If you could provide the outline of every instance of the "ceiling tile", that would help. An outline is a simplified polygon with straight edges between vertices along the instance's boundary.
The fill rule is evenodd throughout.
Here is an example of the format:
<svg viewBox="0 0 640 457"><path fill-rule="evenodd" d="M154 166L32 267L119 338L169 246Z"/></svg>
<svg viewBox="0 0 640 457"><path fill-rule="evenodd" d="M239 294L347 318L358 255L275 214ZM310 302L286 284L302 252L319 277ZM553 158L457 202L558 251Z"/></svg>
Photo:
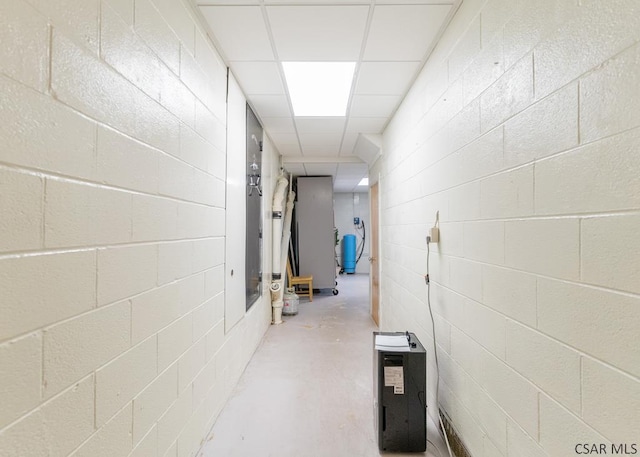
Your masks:
<svg viewBox="0 0 640 457"><path fill-rule="evenodd" d="M291 117L262 117L261 121L264 128L271 133L286 133L295 134L295 128L293 120Z"/></svg>
<svg viewBox="0 0 640 457"><path fill-rule="evenodd" d="M267 133L280 153L285 156L290 156L301 155L301 152L297 136L296 134L278 133Z"/></svg>
<svg viewBox="0 0 640 457"><path fill-rule="evenodd" d="M374 61L422 61L426 53L431 47L447 16L451 9L451 5L404 5L392 6L376 5L363 60Z"/></svg>
<svg viewBox="0 0 640 457"><path fill-rule="evenodd" d="M273 60L274 58L269 38L260 7L256 6L201 6L200 9L214 34L216 40L219 44L218 49L220 49L227 61L267 60Z"/></svg>
<svg viewBox="0 0 640 457"><path fill-rule="evenodd" d="M298 133L329 133L342 135L345 129L346 117L328 118L296 117L295 122Z"/></svg>
<svg viewBox="0 0 640 457"><path fill-rule="evenodd" d="M300 147L297 145L292 145L290 146L276 146L276 148L279 154L284 157L291 156L295 156L300 154L301 152Z"/></svg>
<svg viewBox="0 0 640 457"><path fill-rule="evenodd" d="M369 10L368 6L272 6L267 8L272 33L279 58L283 61L355 61L359 58Z"/></svg>
<svg viewBox="0 0 640 457"><path fill-rule="evenodd" d="M364 162L360 163L339 163L339 174L347 174L345 175L366 173L368 169L368 165Z"/></svg>
<svg viewBox="0 0 640 457"><path fill-rule="evenodd" d="M360 66L358 73L358 79L355 91L356 94L374 95L404 95L420 67L421 62L363 62Z"/></svg>
<svg viewBox="0 0 640 457"><path fill-rule="evenodd" d="M351 117L348 122L347 127L347 133L382 133L388 119L385 117L381 118L359 117Z"/></svg>
<svg viewBox="0 0 640 457"><path fill-rule="evenodd" d="M278 67L277 62L250 62L236 61L230 63L231 70L236 77L245 95L265 94L269 95L278 94L284 94L285 91Z"/></svg>
<svg viewBox="0 0 640 457"><path fill-rule="evenodd" d="M336 179L350 179L348 180L358 179L358 181L363 177L368 174L368 165L365 163L339 163L337 172Z"/></svg>
<svg viewBox="0 0 640 457"><path fill-rule="evenodd" d="M302 148L303 155L308 156L308 155L339 156L339 150L342 137L342 134L328 134L306 133L304 134L299 134L300 141Z"/></svg>
<svg viewBox="0 0 640 457"><path fill-rule="evenodd" d="M400 96L390 95L357 95L353 97L352 105L350 112L350 116L357 117L388 117L394 112L400 101Z"/></svg>
<svg viewBox="0 0 640 457"><path fill-rule="evenodd" d="M351 193L353 189L353 187L350 183L346 183L334 182L334 193Z"/></svg>
<svg viewBox="0 0 640 457"><path fill-rule="evenodd" d="M287 163L285 160L284 167L287 171L287 172L292 173L296 176L306 175L306 171L303 163Z"/></svg>
<svg viewBox="0 0 640 457"><path fill-rule="evenodd" d="M247 98L255 109L260 118L267 117L290 117L291 115L287 97L283 95L254 95Z"/></svg>
<svg viewBox="0 0 640 457"><path fill-rule="evenodd" d="M324 163L320 164L316 163L308 163L304 165L304 166L308 175L319 175L317 176L328 175L335 176L337 167L337 164L333 163Z"/></svg>

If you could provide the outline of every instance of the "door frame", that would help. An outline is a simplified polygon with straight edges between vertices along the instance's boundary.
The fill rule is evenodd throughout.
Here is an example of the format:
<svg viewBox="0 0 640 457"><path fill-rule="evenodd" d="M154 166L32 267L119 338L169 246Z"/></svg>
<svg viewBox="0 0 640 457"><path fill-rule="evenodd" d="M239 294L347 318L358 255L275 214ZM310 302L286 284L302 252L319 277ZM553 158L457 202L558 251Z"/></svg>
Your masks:
<svg viewBox="0 0 640 457"><path fill-rule="evenodd" d="M380 217L379 196L379 180L370 186L370 215L371 219L370 266L370 289L371 305L370 314L376 326L380 327L380 257L379 234Z"/></svg>

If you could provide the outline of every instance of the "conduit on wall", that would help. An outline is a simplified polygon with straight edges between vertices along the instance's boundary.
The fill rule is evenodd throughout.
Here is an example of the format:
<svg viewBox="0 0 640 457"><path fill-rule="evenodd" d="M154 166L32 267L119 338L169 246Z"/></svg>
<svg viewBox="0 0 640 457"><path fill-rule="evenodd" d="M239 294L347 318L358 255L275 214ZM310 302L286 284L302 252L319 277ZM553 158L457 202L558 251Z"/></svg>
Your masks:
<svg viewBox="0 0 640 457"><path fill-rule="evenodd" d="M291 238L291 232L292 214L294 206L295 192L293 192L292 185L290 185L286 206L285 215L282 231L283 230L280 254L280 272L285 271L288 254L290 238ZM292 176L290 173L289 182L292 183Z"/></svg>
<svg viewBox="0 0 640 457"><path fill-rule="evenodd" d="M273 312L272 324L278 324L282 323L281 315L282 316L284 280L282 273L286 265L287 248L289 243L291 219L292 215L294 194L290 188L288 201L286 205L286 212L283 226L283 208L287 187L289 183L283 172L278 178L273 198L272 209L272 219L273 223L272 238L272 279L270 288Z"/></svg>

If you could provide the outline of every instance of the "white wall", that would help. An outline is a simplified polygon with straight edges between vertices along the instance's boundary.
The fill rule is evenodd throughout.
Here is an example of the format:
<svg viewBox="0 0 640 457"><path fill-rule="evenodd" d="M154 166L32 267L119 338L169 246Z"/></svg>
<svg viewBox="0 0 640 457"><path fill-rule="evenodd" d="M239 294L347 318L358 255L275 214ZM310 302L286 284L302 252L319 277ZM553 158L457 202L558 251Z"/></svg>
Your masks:
<svg viewBox="0 0 640 457"><path fill-rule="evenodd" d="M368 193L334 193L334 217L337 230L338 228L340 243L336 248L336 252L340 263L342 266L342 239L344 235L349 234L356 235L356 245L360 244L362 230L355 231L353 221L354 217L359 217L364 222L366 231L370 230L370 219L369 198ZM370 251L369 248L369 236L370 232L367 232L365 238L364 250L360 260L356 266L356 273L369 274L370 266L368 259Z"/></svg>
<svg viewBox="0 0 640 457"><path fill-rule="evenodd" d="M384 134L384 153L379 166L381 174L383 271L382 282L382 328L415 331L432 354L431 332L423 276L426 270L425 234L440 211L441 242L431 253L432 298L441 366L441 402L474 457L573 456L578 443L638 443L640 418L640 236L640 84L640 13L637 0L593 1L546 1L465 0L411 91ZM429 356L429 404L434 406L434 365Z"/></svg>
<svg viewBox="0 0 640 457"><path fill-rule="evenodd" d="M0 454L10 456L194 456L270 322L270 307L266 296L226 334L224 325L226 97L226 69L187 6L174 0L86 0L81 7L62 0L3 0L0 9L0 313ZM266 196L271 193L278 154L267 141L263 177ZM270 248L265 249L265 273L270 265Z"/></svg>

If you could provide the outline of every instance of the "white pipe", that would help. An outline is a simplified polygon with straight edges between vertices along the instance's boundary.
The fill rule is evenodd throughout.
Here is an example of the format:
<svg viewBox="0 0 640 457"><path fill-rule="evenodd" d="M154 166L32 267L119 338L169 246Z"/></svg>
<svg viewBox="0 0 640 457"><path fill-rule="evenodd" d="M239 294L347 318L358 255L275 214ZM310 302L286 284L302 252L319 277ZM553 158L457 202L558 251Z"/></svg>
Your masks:
<svg viewBox="0 0 640 457"><path fill-rule="evenodd" d="M272 208L272 221L273 225L272 230L272 280L270 288L272 301L273 315L273 324L279 324L283 322L281 318L283 305L283 284L281 263L280 258L282 238L282 220L283 202L285 194L289 182L285 177L283 173L278 179L274 193Z"/></svg>
<svg viewBox="0 0 640 457"><path fill-rule="evenodd" d="M286 207L284 221L282 225L282 233L280 255L280 271L285 272L288 253L288 249L291 231L290 232L295 194L292 190L292 186L289 186L289 195ZM281 319L283 303L284 285L284 272L282 278L278 283L279 291L273 304L273 319L274 323L282 323Z"/></svg>
<svg viewBox="0 0 640 457"><path fill-rule="evenodd" d="M282 317L283 301L282 280L272 282L270 288L271 296L272 300L273 314L272 320L273 324L281 324L282 322L281 315Z"/></svg>
<svg viewBox="0 0 640 457"><path fill-rule="evenodd" d="M284 220L282 228L282 240L280 256L281 263L280 266L280 271L285 271L288 254L289 243L291 234L291 230L292 214L294 206L295 193L290 186L289 189L289 195L287 200Z"/></svg>
<svg viewBox="0 0 640 457"><path fill-rule="evenodd" d="M272 271L276 276L282 272L280 258L280 251L282 236L282 222L283 202L288 182L284 175L281 175L278 179L273 198L272 209L272 219L273 223L272 238L273 253L272 260Z"/></svg>

